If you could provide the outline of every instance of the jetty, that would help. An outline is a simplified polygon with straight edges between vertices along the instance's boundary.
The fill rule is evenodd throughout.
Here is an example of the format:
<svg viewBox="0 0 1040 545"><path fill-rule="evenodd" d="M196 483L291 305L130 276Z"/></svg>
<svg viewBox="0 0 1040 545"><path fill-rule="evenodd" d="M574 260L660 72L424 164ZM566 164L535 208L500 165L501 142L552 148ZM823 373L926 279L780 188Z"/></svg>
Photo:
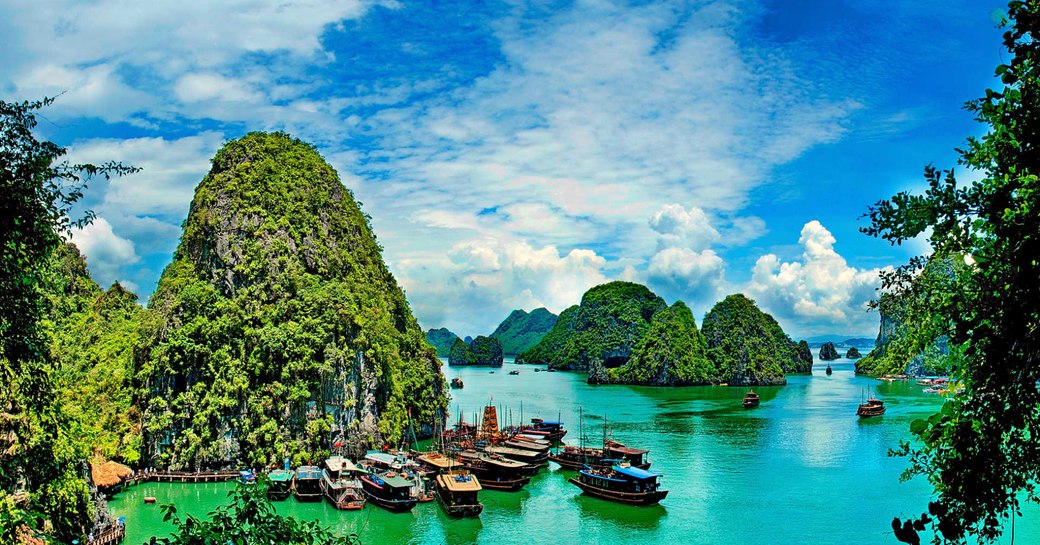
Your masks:
<svg viewBox="0 0 1040 545"><path fill-rule="evenodd" d="M125 483L127 485L149 482L169 482L192 483L223 482L238 480L240 477L239 471L207 471L191 472L169 471L157 471L155 472L138 472L126 478Z"/></svg>

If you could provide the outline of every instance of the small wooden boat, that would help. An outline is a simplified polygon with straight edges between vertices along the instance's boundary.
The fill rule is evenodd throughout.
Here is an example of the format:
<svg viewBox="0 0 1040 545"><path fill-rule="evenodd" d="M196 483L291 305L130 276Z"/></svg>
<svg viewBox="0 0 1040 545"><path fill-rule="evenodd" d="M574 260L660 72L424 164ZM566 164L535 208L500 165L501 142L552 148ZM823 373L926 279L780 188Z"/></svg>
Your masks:
<svg viewBox="0 0 1040 545"><path fill-rule="evenodd" d="M400 475L393 471L380 473L368 473L361 477L362 490L369 501L388 510L396 512L404 512L409 511L419 502L412 492L415 483L411 480Z"/></svg>
<svg viewBox="0 0 1040 545"><path fill-rule="evenodd" d="M270 480L270 484L267 493L268 498L272 500L285 500L291 493L295 477L295 472L287 469L278 469L270 472L268 476Z"/></svg>
<svg viewBox="0 0 1040 545"><path fill-rule="evenodd" d="M435 482L435 488L437 499L441 506L448 515L454 517L478 517L484 507L478 498L478 493L482 488L477 478L469 473L461 472L455 472L437 475Z"/></svg>
<svg viewBox="0 0 1040 545"><path fill-rule="evenodd" d="M753 408L759 406L760 402L760 395L752 390L748 390L750 391L744 396L743 401L743 408Z"/></svg>
<svg viewBox="0 0 1040 545"><path fill-rule="evenodd" d="M457 377L456 377L452 379L450 383L450 387L454 389L461 389L464 387L464 383L461 378Z"/></svg>
<svg viewBox="0 0 1040 545"><path fill-rule="evenodd" d="M650 505L657 504L667 496L668 490L661 490L658 481L659 474L628 466L619 465L611 468L598 469L586 468L579 471L578 475L568 480L587 494L615 502L633 505Z"/></svg>
<svg viewBox="0 0 1040 545"><path fill-rule="evenodd" d="M552 441L560 441L566 435L567 430L563 429L563 422L550 421L546 421L540 418L531 418L531 425L525 427L519 431L526 435L537 436Z"/></svg>
<svg viewBox="0 0 1040 545"><path fill-rule="evenodd" d="M460 463L437 452L430 452L419 455L416 459L428 472L436 474L444 473L448 473L456 469L462 467Z"/></svg>
<svg viewBox="0 0 1040 545"><path fill-rule="evenodd" d="M832 375L833 372L831 366L828 364L826 368L826 375Z"/></svg>
<svg viewBox="0 0 1040 545"><path fill-rule="evenodd" d="M518 375L520 374L519 370L512 370L507 374L512 375Z"/></svg>
<svg viewBox="0 0 1040 545"><path fill-rule="evenodd" d="M336 508L342 510L358 510L364 508L366 501L362 488L362 484L359 478L360 470L353 462L340 456L333 456L326 460L321 483L321 487L324 497Z"/></svg>
<svg viewBox="0 0 1040 545"><path fill-rule="evenodd" d="M859 405L856 413L859 417L864 418L879 416L883 415L886 411L886 408L882 400L872 397L867 400L867 402Z"/></svg>
<svg viewBox="0 0 1040 545"><path fill-rule="evenodd" d="M529 482L533 474L530 465L471 450L466 450L459 453L459 460L462 465L479 479L483 488L506 491L518 491ZM533 466L536 472L539 466Z"/></svg>
<svg viewBox="0 0 1040 545"><path fill-rule="evenodd" d="M145 504L155 504L157 500L156 499L155 497L148 496L143 498L143 500Z"/></svg>
<svg viewBox="0 0 1040 545"><path fill-rule="evenodd" d="M537 465L542 465L548 463L548 450L538 451L524 449L501 445L493 445L485 448L487 453L505 458L526 464Z"/></svg>
<svg viewBox="0 0 1040 545"><path fill-rule="evenodd" d="M296 469L296 476L294 489L294 494L297 500L302 501L321 501L323 495L321 490L322 468L315 466L302 466Z"/></svg>

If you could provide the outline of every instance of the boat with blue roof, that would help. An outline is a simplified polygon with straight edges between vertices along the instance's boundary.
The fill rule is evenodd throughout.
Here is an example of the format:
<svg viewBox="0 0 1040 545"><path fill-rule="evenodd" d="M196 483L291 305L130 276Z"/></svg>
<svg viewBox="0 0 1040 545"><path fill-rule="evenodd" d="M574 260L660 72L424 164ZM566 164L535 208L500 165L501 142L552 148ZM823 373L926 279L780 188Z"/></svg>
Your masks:
<svg viewBox="0 0 1040 545"><path fill-rule="evenodd" d="M658 480L661 474L627 465L616 465L609 468L596 468L586 467L578 472L577 476L568 480L580 488L584 493L611 501L632 505L650 505L657 504L667 496L668 491L661 489Z"/></svg>
<svg viewBox="0 0 1040 545"><path fill-rule="evenodd" d="M295 478L295 472L289 469L277 469L270 472L268 475L270 482L267 492L268 498L274 500L285 500L291 493Z"/></svg>
<svg viewBox="0 0 1040 545"><path fill-rule="evenodd" d="M393 512L406 512L412 510L419 501L412 492L415 486L414 481L394 471L387 471L382 473L368 473L361 476L362 490L368 501Z"/></svg>
<svg viewBox="0 0 1040 545"><path fill-rule="evenodd" d="M296 471L296 476L294 490L294 494L297 500L302 501L321 501L323 496L320 484L322 477L322 468L315 466L300 466Z"/></svg>

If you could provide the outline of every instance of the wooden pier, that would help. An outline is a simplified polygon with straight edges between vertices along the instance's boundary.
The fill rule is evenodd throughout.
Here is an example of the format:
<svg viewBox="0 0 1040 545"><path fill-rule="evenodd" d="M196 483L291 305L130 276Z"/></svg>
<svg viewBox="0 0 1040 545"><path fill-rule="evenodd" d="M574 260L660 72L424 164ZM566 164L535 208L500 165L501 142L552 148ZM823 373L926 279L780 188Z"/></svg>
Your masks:
<svg viewBox="0 0 1040 545"><path fill-rule="evenodd" d="M238 472L150 472L152 473L135 474L127 478L125 482L125 486L146 482L170 482L193 483L222 482L237 480L240 476Z"/></svg>
<svg viewBox="0 0 1040 545"><path fill-rule="evenodd" d="M99 534L88 541L88 545L115 545L121 542L125 538L126 528L122 525L113 525L100 532Z"/></svg>

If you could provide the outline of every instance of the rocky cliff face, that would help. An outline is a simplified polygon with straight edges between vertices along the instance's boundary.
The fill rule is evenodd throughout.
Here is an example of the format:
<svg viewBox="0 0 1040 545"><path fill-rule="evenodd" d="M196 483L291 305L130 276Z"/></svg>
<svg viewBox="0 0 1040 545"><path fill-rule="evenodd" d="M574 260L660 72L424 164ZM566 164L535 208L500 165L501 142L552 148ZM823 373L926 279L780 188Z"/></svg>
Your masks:
<svg viewBox="0 0 1040 545"><path fill-rule="evenodd" d="M840 358L840 355L837 351L833 342L825 342L821 347L819 355L820 359L825 361L834 360Z"/></svg>
<svg viewBox="0 0 1040 545"><path fill-rule="evenodd" d="M212 169L197 188L173 262L165 270L149 306L161 317L144 353L142 372L149 393L144 405L146 455L154 465L180 467L276 463L288 455L298 462L319 459L333 441L357 450L399 438L406 427L409 412L419 427L439 417L446 406L445 385L438 360L412 315L401 289L386 267L365 215L333 170L311 146L283 134L253 133L225 145L213 160Z"/></svg>
<svg viewBox="0 0 1040 545"><path fill-rule="evenodd" d="M807 364L799 354L799 345L793 342L772 316L760 310L752 300L741 294L735 294L727 297L713 307L705 317L702 329L708 348L708 356L726 382L731 385L786 385L785 373L811 372L811 363Z"/></svg>
<svg viewBox="0 0 1040 545"><path fill-rule="evenodd" d="M477 336L469 344L457 338L451 348L449 356L449 366L464 366L468 365L483 366L503 366L504 360L502 347L497 339L481 336Z"/></svg>
<svg viewBox="0 0 1040 545"><path fill-rule="evenodd" d="M496 329L490 336L501 343L504 354L511 355L521 354L535 345L555 326L558 317L544 308L538 308L529 313L522 310L514 310Z"/></svg>
<svg viewBox="0 0 1040 545"><path fill-rule="evenodd" d="M911 356L903 346L906 337L905 308L901 303L890 295L882 295L879 306L880 318L879 331L874 349L855 363L856 374L876 375L885 374L906 374L911 376L946 374L950 349L947 336L940 336L923 351L918 351Z"/></svg>
<svg viewBox="0 0 1040 545"><path fill-rule="evenodd" d="M862 355L859 350L855 347L850 347L847 352L845 357L848 359L857 359L863 356Z"/></svg>

